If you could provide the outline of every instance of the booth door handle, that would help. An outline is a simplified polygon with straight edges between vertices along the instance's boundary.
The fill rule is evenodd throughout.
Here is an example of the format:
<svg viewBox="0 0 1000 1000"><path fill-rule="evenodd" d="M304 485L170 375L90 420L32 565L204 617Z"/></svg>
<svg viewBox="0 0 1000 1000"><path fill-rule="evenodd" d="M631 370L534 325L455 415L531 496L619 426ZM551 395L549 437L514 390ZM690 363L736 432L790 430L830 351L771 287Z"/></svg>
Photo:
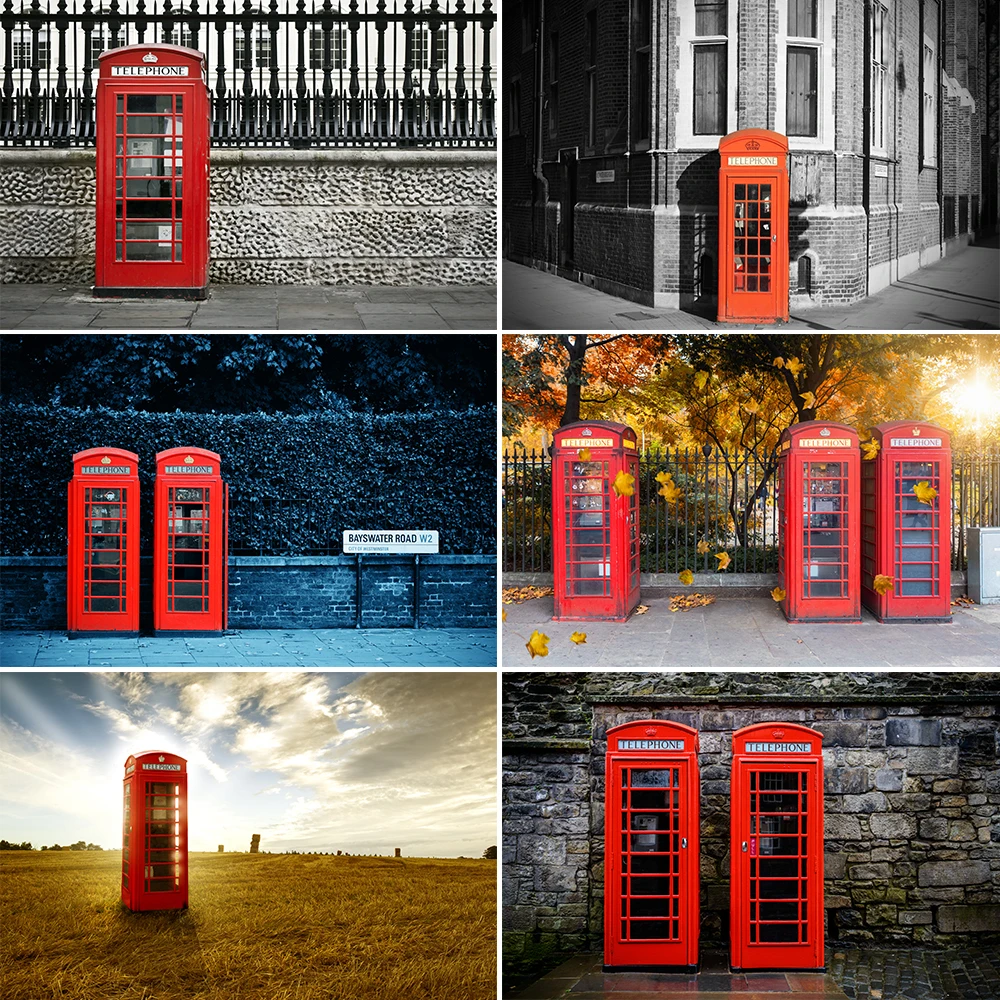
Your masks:
<svg viewBox="0 0 1000 1000"><path fill-rule="evenodd" d="M686 849L688 845L687 837L683 837L681 840L681 845L683 849Z"/></svg>
<svg viewBox="0 0 1000 1000"><path fill-rule="evenodd" d="M742 851L745 852L747 851L748 845L746 841L742 841Z"/></svg>
<svg viewBox="0 0 1000 1000"><path fill-rule="evenodd" d="M777 238L776 234L772 236L772 242L776 242L777 240Z"/></svg>

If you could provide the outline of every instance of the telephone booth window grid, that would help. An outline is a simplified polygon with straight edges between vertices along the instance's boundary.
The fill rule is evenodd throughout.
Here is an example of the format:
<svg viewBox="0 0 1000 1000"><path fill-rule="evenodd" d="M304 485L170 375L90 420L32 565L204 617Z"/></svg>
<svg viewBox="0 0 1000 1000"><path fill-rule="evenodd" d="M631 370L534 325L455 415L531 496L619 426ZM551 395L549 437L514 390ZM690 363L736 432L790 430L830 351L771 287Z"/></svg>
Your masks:
<svg viewBox="0 0 1000 1000"><path fill-rule="evenodd" d="M167 610L183 612L209 612L210 502L210 488L170 487L168 493Z"/></svg>
<svg viewBox="0 0 1000 1000"><path fill-rule="evenodd" d="M130 813L131 799L131 780L124 785L123 798L123 842L122 869L123 885L127 889L129 885L130 837L131 817Z"/></svg>
<svg viewBox="0 0 1000 1000"><path fill-rule="evenodd" d="M920 501L913 492L915 484L925 481L936 490L940 490L940 463L935 461L896 461L894 465L893 485L894 499L894 595L899 596L939 596L940 536L940 512L936 505L936 499L929 505Z"/></svg>
<svg viewBox="0 0 1000 1000"><path fill-rule="evenodd" d="M177 262L182 260L183 157L183 94L129 94L116 96L116 261L142 261Z"/></svg>
<svg viewBox="0 0 1000 1000"><path fill-rule="evenodd" d="M749 937L750 943L808 943L810 934L808 911L809 888L807 820L811 798L808 786L808 772L789 770L775 771L751 770L749 774L750 824L747 845L749 856Z"/></svg>
<svg viewBox="0 0 1000 1000"><path fill-rule="evenodd" d="M84 573L84 610L88 612L126 612L126 582L127 488L85 488L85 519L84 528L85 550Z"/></svg>
<svg viewBox="0 0 1000 1000"><path fill-rule="evenodd" d="M625 941L680 940L681 896L680 854L682 847L680 832L680 769L676 767L624 767L621 771L621 939Z"/></svg>
<svg viewBox="0 0 1000 1000"><path fill-rule="evenodd" d="M733 235L734 245L733 268L733 290L739 292L771 292L771 251L772 241L771 208L772 184L733 183Z"/></svg>
<svg viewBox="0 0 1000 1000"><path fill-rule="evenodd" d="M153 782L146 785L145 803L144 872L145 892L170 892L179 891L180 885L179 855L180 835L179 786L163 782Z"/></svg>
<svg viewBox="0 0 1000 1000"><path fill-rule="evenodd" d="M566 596L611 596L610 514L610 495L608 487L609 465L608 461L592 461L568 460L563 463L565 497L567 570ZM638 561L637 524L634 543L636 565ZM634 509L631 516L638 519Z"/></svg>
<svg viewBox="0 0 1000 1000"><path fill-rule="evenodd" d="M807 598L839 598L848 596L849 543L847 479L848 474L847 463L835 462L805 462L803 466L803 491L805 523L803 527L803 564L802 597Z"/></svg>

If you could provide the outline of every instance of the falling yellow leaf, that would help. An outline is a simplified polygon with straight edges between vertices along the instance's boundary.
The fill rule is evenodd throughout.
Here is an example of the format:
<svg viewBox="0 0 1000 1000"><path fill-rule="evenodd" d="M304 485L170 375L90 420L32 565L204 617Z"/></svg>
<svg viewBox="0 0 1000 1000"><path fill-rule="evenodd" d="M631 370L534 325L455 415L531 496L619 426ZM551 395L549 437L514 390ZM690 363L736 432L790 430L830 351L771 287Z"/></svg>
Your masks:
<svg viewBox="0 0 1000 1000"><path fill-rule="evenodd" d="M756 400L751 400L743 404L744 408L745 409L752 414L756 414L759 410L759 404Z"/></svg>
<svg viewBox="0 0 1000 1000"><path fill-rule="evenodd" d="M586 643L587 633L577 632L572 633L569 638L571 642L578 645Z"/></svg>
<svg viewBox="0 0 1000 1000"><path fill-rule="evenodd" d="M586 462L590 461L591 456L591 452L589 448L583 448L578 451L578 456L581 461Z"/></svg>
<svg viewBox="0 0 1000 1000"><path fill-rule="evenodd" d="M723 571L727 568L731 561L729 554L725 552L715 554L715 558L719 561L718 570Z"/></svg>
<svg viewBox="0 0 1000 1000"><path fill-rule="evenodd" d="M804 402L804 409L813 409L815 405L815 396L811 391L800 393L800 398L802 398Z"/></svg>
<svg viewBox="0 0 1000 1000"><path fill-rule="evenodd" d="M507 618L507 613L506 609L502 609L502 622L506 622Z"/></svg>
<svg viewBox="0 0 1000 1000"><path fill-rule="evenodd" d="M922 481L915 484L912 491L920 502L931 505L938 492L935 488L930 486L929 481Z"/></svg>
<svg viewBox="0 0 1000 1000"><path fill-rule="evenodd" d="M694 573L689 569L685 569L678 574L678 577L681 583L687 586L691 585L694 580Z"/></svg>
<svg viewBox="0 0 1000 1000"><path fill-rule="evenodd" d="M704 389L709 377L709 372L705 371L698 371L694 377L694 384L699 391Z"/></svg>
<svg viewBox="0 0 1000 1000"><path fill-rule="evenodd" d="M867 461L874 460L880 450L880 443L874 439L862 443L861 447L863 454L863 460Z"/></svg>
<svg viewBox="0 0 1000 1000"><path fill-rule="evenodd" d="M668 503L674 503L683 494L680 489L672 480L664 483L659 491L659 495L663 496Z"/></svg>
<svg viewBox="0 0 1000 1000"><path fill-rule="evenodd" d="M547 656L549 652L547 645L551 638L535 630L534 630L526 646L533 660L537 656Z"/></svg>
<svg viewBox="0 0 1000 1000"><path fill-rule="evenodd" d="M617 473L613 486L614 492L619 496L632 496L634 493L634 476L622 470Z"/></svg>
<svg viewBox="0 0 1000 1000"><path fill-rule="evenodd" d="M777 603L784 601L786 597L786 592L783 588L776 586L770 593L773 600Z"/></svg>
<svg viewBox="0 0 1000 1000"><path fill-rule="evenodd" d="M780 368L784 368L784 361L782 357L776 357L773 362L774 367Z"/></svg>
<svg viewBox="0 0 1000 1000"><path fill-rule="evenodd" d="M786 360L784 367L794 375L797 375L804 370L805 366L797 357L793 357L793 358Z"/></svg>
<svg viewBox="0 0 1000 1000"><path fill-rule="evenodd" d="M698 554L704 554L708 552L710 548L709 543L704 539L703 539L697 543L697 550Z"/></svg>
<svg viewBox="0 0 1000 1000"><path fill-rule="evenodd" d="M893 578L883 574L879 574L875 576L873 583L873 589L880 595L884 595L893 588Z"/></svg>
<svg viewBox="0 0 1000 1000"><path fill-rule="evenodd" d="M672 480L672 474L668 472L663 471L658 473L655 478L656 482L663 484Z"/></svg>

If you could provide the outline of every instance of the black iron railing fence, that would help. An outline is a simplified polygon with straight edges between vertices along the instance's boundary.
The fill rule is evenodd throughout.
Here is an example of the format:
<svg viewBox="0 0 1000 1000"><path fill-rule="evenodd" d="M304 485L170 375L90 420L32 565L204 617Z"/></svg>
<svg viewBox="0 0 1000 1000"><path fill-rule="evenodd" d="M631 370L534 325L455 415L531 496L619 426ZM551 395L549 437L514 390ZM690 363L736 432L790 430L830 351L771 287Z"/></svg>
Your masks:
<svg viewBox="0 0 1000 1000"><path fill-rule="evenodd" d="M716 570L715 552L727 551L732 559L727 572L776 572L778 520L774 494L775 454L731 453L708 447L642 453L638 484L642 572L675 573L687 568L699 573ZM551 460L546 452L515 451L503 455L502 482L502 567L504 572L534 573L552 570L551 503ZM966 528L974 526L1000 526L1000 449L953 455L952 507L952 568L966 569ZM670 472L683 494L679 501L669 505L658 493L661 485L654 480L658 472ZM707 552L697 551L701 541L708 542Z"/></svg>
<svg viewBox="0 0 1000 1000"><path fill-rule="evenodd" d="M179 44L205 52L211 111L212 145L265 146L496 146L493 39L496 18L492 0L391 0L308 0L214 0L187 0L184 5L164 0L26 0L2 0L3 82L0 88L0 145L92 145L95 141L95 97L99 52L132 44Z"/></svg>

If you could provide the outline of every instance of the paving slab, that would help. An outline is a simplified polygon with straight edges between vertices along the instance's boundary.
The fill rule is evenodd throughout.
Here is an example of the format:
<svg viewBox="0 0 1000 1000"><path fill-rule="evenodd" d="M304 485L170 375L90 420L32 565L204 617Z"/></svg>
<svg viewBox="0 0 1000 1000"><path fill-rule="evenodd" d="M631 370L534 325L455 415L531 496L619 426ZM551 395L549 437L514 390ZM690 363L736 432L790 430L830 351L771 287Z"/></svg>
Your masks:
<svg viewBox="0 0 1000 1000"><path fill-rule="evenodd" d="M844 669L923 669L947 667L1000 668L1000 605L971 613L955 607L952 622L913 624L881 624L865 611L861 623L787 623L779 607L769 598L728 599L688 611L670 612L669 597L641 598L648 611L623 622L552 622L553 600L550 596L504 606L507 616L503 629L503 668L552 670L571 667L604 669L718 667L785 669L796 667L828 667ZM524 645L535 630L550 637L547 656L531 659ZM587 641L577 645L568 639L572 632L585 632Z"/></svg>
<svg viewBox="0 0 1000 1000"><path fill-rule="evenodd" d="M496 286L421 286L211 285L207 300L195 301L131 298L94 298L89 288L81 285L4 285L0 293L0 330L89 329L189 329L214 330L265 329L355 330L496 329L498 312Z"/></svg>
<svg viewBox="0 0 1000 1000"><path fill-rule="evenodd" d="M63 632L0 632L0 666L53 668L106 666L115 668L199 666L238 667L329 667L497 667L497 635L495 629L420 629L233 630L220 637L142 636L135 638L96 637L69 640Z"/></svg>

